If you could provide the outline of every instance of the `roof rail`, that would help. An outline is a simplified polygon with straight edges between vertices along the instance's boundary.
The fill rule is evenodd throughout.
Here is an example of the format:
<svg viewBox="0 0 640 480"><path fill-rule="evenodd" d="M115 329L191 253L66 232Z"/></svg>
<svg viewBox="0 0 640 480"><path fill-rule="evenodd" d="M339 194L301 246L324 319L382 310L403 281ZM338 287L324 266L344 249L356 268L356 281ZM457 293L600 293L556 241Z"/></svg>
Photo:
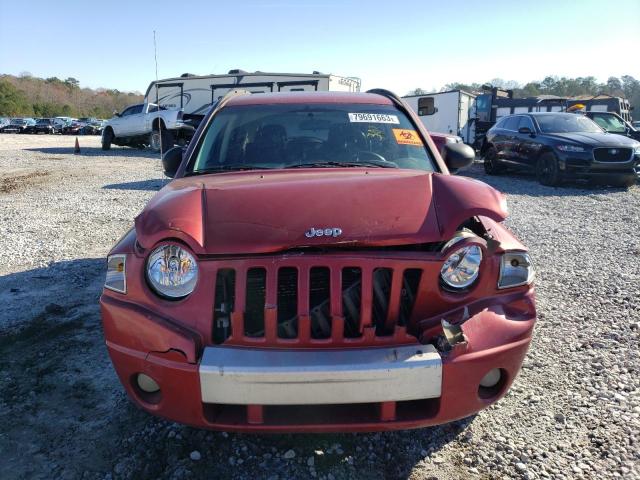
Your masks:
<svg viewBox="0 0 640 480"><path fill-rule="evenodd" d="M366 93L377 94L385 97L388 98L398 105L403 105L402 99L396 94L388 90L379 88L374 88L376 89L371 89L366 92Z"/></svg>

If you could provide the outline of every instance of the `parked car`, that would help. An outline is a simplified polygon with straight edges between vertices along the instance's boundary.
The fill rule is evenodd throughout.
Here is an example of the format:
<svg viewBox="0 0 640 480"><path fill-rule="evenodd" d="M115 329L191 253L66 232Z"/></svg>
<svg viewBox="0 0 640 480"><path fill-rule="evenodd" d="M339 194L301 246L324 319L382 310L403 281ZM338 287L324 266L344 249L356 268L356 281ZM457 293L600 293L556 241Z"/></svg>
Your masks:
<svg viewBox="0 0 640 480"><path fill-rule="evenodd" d="M146 145L150 146L154 151L159 151L162 144L162 150L166 151L174 145L177 140L184 145L192 136L195 128L183 120L183 110L169 110L154 104L139 104L128 107L121 113L116 113L112 119L108 120L103 129L102 140L102 150L109 150L112 144L139 147Z"/></svg>
<svg viewBox="0 0 640 480"><path fill-rule="evenodd" d="M62 128L62 132L63 134L72 135L82 135L83 130L86 125L83 123L78 121L78 120L74 120L69 124L67 125Z"/></svg>
<svg viewBox="0 0 640 480"><path fill-rule="evenodd" d="M54 118L59 121L64 125L62 126L70 125L74 120L74 119L70 117L60 116Z"/></svg>
<svg viewBox="0 0 640 480"><path fill-rule="evenodd" d="M61 133L63 127L62 122L56 119L48 118L41 118L37 119L36 123L27 127L23 133L32 133L36 134L41 133L50 134Z"/></svg>
<svg viewBox="0 0 640 480"><path fill-rule="evenodd" d="M80 127L77 134L84 135L101 135L102 131L102 126L97 119L92 119L88 121L80 121L80 118L77 123L78 123Z"/></svg>
<svg viewBox="0 0 640 480"><path fill-rule="evenodd" d="M448 173L473 162L474 150L461 143L447 143L444 161L416 114L400 97L381 89L366 93L306 92L226 95L206 118L187 149L174 147L162 157L166 175L175 178L155 195L108 256L106 279L100 303L107 348L118 376L132 401L150 413L198 427L242 431L361 431L402 429L438 424L466 417L494 403L506 393L517 374L529 345L536 316L532 284L533 270L527 250L501 222L508 216L504 196L486 184Z"/></svg>
<svg viewBox="0 0 640 480"><path fill-rule="evenodd" d="M505 116L489 130L482 150L485 171L489 174L498 174L508 167L525 168L535 171L538 179L543 185L558 185L565 179L584 178L604 181L611 184L629 186L636 182L637 175L635 170L640 163L640 142L623 136L607 133L591 120L585 116L572 113L530 113Z"/></svg>
<svg viewBox="0 0 640 480"><path fill-rule="evenodd" d="M25 129L30 126L35 125L35 120L32 118L12 118L9 123L0 129L4 133L24 133Z"/></svg>
<svg viewBox="0 0 640 480"><path fill-rule="evenodd" d="M635 128L632 124L626 121L619 115L613 112L607 112L589 111L582 113L592 120L605 131L609 133L627 136L636 140L640 140L640 131Z"/></svg>

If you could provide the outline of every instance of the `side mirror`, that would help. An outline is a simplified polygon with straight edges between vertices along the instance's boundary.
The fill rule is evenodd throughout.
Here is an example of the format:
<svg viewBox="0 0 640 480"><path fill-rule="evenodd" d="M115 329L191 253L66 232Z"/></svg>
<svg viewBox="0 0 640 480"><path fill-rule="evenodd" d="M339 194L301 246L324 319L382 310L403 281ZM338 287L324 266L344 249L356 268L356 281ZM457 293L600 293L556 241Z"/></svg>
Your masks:
<svg viewBox="0 0 640 480"><path fill-rule="evenodd" d="M464 168L472 164L475 158L475 153L474 149L467 145L462 143L447 143L444 147L443 154L444 160L449 170L453 173L462 168Z"/></svg>
<svg viewBox="0 0 640 480"><path fill-rule="evenodd" d="M184 151L183 147L173 147L164 154L162 160L163 167L165 175L170 178L174 177L182 161Z"/></svg>
<svg viewBox="0 0 640 480"><path fill-rule="evenodd" d="M529 127L520 127L518 131L521 134L531 134L533 133Z"/></svg>

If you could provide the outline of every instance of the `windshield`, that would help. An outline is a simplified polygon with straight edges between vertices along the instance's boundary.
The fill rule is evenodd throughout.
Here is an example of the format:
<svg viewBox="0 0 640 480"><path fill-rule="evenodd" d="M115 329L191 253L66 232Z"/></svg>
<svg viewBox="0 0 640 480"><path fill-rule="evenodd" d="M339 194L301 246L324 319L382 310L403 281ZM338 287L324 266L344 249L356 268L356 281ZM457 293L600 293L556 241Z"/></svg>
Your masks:
<svg viewBox="0 0 640 480"><path fill-rule="evenodd" d="M12 119L11 122L11 124L16 125L21 125L26 123L26 120L22 119Z"/></svg>
<svg viewBox="0 0 640 480"><path fill-rule="evenodd" d="M536 115L535 118L542 133L571 133L575 132L596 133L602 133L602 130L593 121L588 118L578 114L564 114L556 113L558 114Z"/></svg>
<svg viewBox="0 0 640 480"><path fill-rule="evenodd" d="M38 119L37 122L39 124L51 124L50 119Z"/></svg>
<svg viewBox="0 0 640 480"><path fill-rule="evenodd" d="M622 120L617 117L613 115L595 115L592 119L596 124L606 131L616 133L626 133L626 127Z"/></svg>
<svg viewBox="0 0 640 480"><path fill-rule="evenodd" d="M234 106L225 108L216 115L208 126L193 162L188 169L188 174L240 169L268 169L330 166L335 167L372 166L415 169L434 171L433 163L426 148L411 122L402 112L391 106L360 104L282 104L278 105L260 105Z"/></svg>

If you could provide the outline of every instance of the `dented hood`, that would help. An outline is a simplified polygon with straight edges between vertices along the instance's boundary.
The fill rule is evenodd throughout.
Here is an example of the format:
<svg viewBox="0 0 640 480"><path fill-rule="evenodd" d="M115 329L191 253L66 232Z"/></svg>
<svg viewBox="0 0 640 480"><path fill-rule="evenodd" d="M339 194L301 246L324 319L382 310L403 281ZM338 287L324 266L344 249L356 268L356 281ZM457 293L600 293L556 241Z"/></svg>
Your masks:
<svg viewBox="0 0 640 480"><path fill-rule="evenodd" d="M181 178L173 181L156 194L136 220L137 239L143 247L149 248L166 239L176 239L186 242L198 254L250 254L274 252L298 247L319 246L384 246L423 243L447 240L454 234L458 226L471 216L482 215L501 222L507 215L502 195L486 184L467 178L410 170L339 168L322 169L237 172ZM311 229L323 230L323 236L311 235ZM324 234L325 229L332 229L329 236Z"/></svg>

